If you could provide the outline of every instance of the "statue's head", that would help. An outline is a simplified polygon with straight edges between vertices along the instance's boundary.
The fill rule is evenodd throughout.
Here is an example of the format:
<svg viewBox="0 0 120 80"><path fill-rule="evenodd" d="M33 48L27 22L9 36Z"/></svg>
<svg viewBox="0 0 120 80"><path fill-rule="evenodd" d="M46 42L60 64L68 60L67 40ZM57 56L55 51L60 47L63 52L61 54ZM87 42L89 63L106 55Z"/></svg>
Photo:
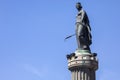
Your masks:
<svg viewBox="0 0 120 80"><path fill-rule="evenodd" d="M78 11L81 10L82 6L80 2L78 2L77 4L76 2L76 7Z"/></svg>

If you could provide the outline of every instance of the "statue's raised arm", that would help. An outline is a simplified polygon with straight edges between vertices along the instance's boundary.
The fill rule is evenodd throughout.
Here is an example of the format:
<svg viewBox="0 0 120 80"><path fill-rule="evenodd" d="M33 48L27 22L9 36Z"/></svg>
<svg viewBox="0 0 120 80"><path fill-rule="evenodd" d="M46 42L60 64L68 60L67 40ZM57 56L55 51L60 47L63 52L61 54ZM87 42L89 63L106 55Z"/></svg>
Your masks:
<svg viewBox="0 0 120 80"><path fill-rule="evenodd" d="M76 7L78 11L78 13L76 17L76 37L79 51L80 50L89 50L90 51L89 45L90 46L92 42L91 29L89 24L89 20L87 14L86 13L82 8L81 3L78 2L76 5Z"/></svg>

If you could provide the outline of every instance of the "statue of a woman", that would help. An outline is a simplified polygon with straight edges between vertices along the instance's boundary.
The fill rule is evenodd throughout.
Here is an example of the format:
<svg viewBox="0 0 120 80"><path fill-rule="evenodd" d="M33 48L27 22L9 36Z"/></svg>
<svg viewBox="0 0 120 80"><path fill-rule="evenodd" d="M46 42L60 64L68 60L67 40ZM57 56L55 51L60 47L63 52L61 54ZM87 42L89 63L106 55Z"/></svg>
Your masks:
<svg viewBox="0 0 120 80"><path fill-rule="evenodd" d="M78 2L76 5L76 7L78 11L78 13L76 19L76 37L79 51L80 50L89 50L90 51L89 45L90 46L92 42L91 29L89 23L89 21L88 17L86 13L82 8L81 3Z"/></svg>

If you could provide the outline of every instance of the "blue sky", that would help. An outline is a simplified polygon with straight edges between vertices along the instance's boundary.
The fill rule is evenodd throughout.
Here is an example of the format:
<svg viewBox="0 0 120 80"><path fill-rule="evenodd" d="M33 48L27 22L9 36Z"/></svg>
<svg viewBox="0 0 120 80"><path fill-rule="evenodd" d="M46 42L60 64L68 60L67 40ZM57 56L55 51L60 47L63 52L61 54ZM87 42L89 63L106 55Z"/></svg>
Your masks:
<svg viewBox="0 0 120 80"><path fill-rule="evenodd" d="M81 2L89 17L92 30L92 39L93 43L91 46L91 51L94 52L98 53L99 63L99 70L96 72L97 78L95 79L100 80L115 80L119 79L120 65L119 50L120 50L119 44L120 38L120 21L120 0L68 0L32 0L0 0L0 80L71 80L71 75L70 71L68 71L67 67L67 63L66 54L68 54L75 51L77 47L75 37L71 38L64 42L64 38L67 36L75 33L75 17L77 13L77 11L75 7L75 3L79 1Z"/></svg>

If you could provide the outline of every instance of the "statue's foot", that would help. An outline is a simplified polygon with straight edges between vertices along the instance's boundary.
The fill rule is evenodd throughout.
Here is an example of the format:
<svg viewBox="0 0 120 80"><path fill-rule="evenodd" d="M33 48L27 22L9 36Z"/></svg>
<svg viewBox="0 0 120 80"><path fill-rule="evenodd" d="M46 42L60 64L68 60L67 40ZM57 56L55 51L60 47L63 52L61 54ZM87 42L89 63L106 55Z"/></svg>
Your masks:
<svg viewBox="0 0 120 80"><path fill-rule="evenodd" d="M85 45L83 46L83 50L89 50L90 52L90 50L89 46Z"/></svg>

